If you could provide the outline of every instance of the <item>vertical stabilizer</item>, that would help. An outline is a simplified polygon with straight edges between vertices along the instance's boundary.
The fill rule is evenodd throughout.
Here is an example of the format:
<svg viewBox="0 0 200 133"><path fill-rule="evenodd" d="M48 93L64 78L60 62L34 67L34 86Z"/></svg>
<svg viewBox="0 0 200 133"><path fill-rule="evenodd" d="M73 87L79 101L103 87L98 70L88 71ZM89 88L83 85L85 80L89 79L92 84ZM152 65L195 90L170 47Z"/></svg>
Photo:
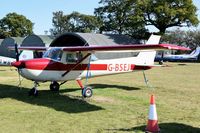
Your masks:
<svg viewBox="0 0 200 133"><path fill-rule="evenodd" d="M154 60L156 55L156 51L146 51L144 52L140 52L138 56L137 55L138 60L137 62L139 63L136 65L152 65L154 64ZM153 44L159 44L160 40L160 37L162 36L155 35L151 35L147 42L146 41L146 45Z"/></svg>
<svg viewBox="0 0 200 133"><path fill-rule="evenodd" d="M146 43L146 45L151 44L159 44L160 40L160 37L162 37L158 35L154 35L152 34Z"/></svg>
<svg viewBox="0 0 200 133"><path fill-rule="evenodd" d="M197 47L195 50L190 53L190 56L195 57L197 57L200 53L200 47Z"/></svg>

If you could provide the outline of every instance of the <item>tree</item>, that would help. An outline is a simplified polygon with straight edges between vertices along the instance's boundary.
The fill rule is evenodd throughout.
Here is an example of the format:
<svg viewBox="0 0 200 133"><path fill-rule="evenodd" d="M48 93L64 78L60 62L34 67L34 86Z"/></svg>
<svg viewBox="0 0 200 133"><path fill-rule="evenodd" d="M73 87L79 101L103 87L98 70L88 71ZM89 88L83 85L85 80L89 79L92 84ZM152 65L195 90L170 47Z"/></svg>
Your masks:
<svg viewBox="0 0 200 133"><path fill-rule="evenodd" d="M164 34L167 28L175 26L192 26L190 25L197 26L199 22L199 21L196 14L197 8L193 5L192 0L137 0L137 12L141 14L146 25L152 25L159 29L161 34Z"/></svg>
<svg viewBox="0 0 200 133"><path fill-rule="evenodd" d="M199 46L200 46L200 31L198 30L190 31L186 31L180 30L179 28L173 31L167 31L167 33L162 36L162 40L160 41L174 44L176 44L184 46L192 48L190 49L194 49Z"/></svg>
<svg viewBox="0 0 200 133"><path fill-rule="evenodd" d="M28 19L24 16L22 15L20 15L16 13L10 13L5 16L7 17L2 18L0 21L0 36L5 38L6 37L23 37L33 33L33 23Z"/></svg>
<svg viewBox="0 0 200 133"><path fill-rule="evenodd" d="M55 35L60 34L64 32L65 32L65 29L66 31L68 26L69 28L67 21L68 23L67 18L63 13L62 11L57 11L59 12L53 12L53 16L52 20L53 26L55 28L51 29L50 30L51 34Z"/></svg>
<svg viewBox="0 0 200 133"><path fill-rule="evenodd" d="M184 38L185 36L185 41L186 45L193 49L197 47L200 47L200 31L198 30L194 30L196 31L186 31L185 34Z"/></svg>
<svg viewBox="0 0 200 133"><path fill-rule="evenodd" d="M142 34L146 32L143 21L141 21L142 19L142 17L136 14L135 11L135 0L102 0L98 3L101 4L102 4L102 6L98 8L95 9L95 14L101 22L100 32L110 32L120 34L127 34L133 36L143 36Z"/></svg>
<svg viewBox="0 0 200 133"><path fill-rule="evenodd" d="M72 14L64 15L62 11L58 11L60 12L54 12L53 14L53 18L52 20L54 28L49 30L51 31L50 32L54 34L52 35L58 35L65 32L92 32L98 30L99 24L99 23L96 17L91 15L79 14L81 13L75 12L70 13Z"/></svg>
<svg viewBox="0 0 200 133"><path fill-rule="evenodd" d="M74 12L72 13L68 15L67 15L69 23L70 26L71 24L71 28L72 32L90 32L94 31L98 29L99 25L97 18L95 16L89 15L81 14L77 12Z"/></svg>

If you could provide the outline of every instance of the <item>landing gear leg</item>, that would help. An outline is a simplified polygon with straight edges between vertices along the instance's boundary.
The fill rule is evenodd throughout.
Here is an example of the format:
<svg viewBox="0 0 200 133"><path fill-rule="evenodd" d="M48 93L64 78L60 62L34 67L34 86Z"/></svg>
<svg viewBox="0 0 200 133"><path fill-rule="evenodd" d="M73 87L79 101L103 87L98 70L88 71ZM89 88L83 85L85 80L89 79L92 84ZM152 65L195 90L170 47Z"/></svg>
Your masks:
<svg viewBox="0 0 200 133"><path fill-rule="evenodd" d="M159 61L159 65L163 65L164 59L164 50L161 55L161 60Z"/></svg>
<svg viewBox="0 0 200 133"><path fill-rule="evenodd" d="M38 92L37 88L39 85L35 80L34 85L34 86L29 92L29 96L38 96Z"/></svg>
<svg viewBox="0 0 200 133"><path fill-rule="evenodd" d="M84 98L88 98L92 96L93 94L92 87L88 86L83 86L83 85L80 79L76 80L81 88L82 90L82 95Z"/></svg>

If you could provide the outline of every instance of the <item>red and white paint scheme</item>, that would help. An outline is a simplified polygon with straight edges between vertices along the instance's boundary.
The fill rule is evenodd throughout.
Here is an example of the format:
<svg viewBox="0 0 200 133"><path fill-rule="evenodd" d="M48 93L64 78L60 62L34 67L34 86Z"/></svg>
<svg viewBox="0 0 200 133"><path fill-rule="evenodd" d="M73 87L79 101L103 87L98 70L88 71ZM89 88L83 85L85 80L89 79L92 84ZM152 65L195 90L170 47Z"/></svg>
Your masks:
<svg viewBox="0 0 200 133"><path fill-rule="evenodd" d="M123 73L141 70L146 70L152 68L154 65L154 59L156 54L156 50L174 49L181 50L189 50L186 48L169 44L159 44L160 36L152 35L149 39L145 45L127 45L105 46L88 46L66 47L52 47L48 48L34 47L19 47L20 50L27 50L46 51L43 58L34 59L28 60L23 60L12 63L12 65L18 68L20 74L24 77L30 80L35 81L35 86L31 90L29 94L32 95L37 95L37 89L36 89L38 82L44 82L49 81L51 82L50 89L54 91L59 91L59 86L67 81L72 80L78 80L79 85L82 89L82 94L84 97L88 97L92 96L92 91L91 87L83 86L80 79L85 78L98 76L105 75ZM95 57L93 53L100 52L120 52L118 51L135 52L139 52L138 56L132 57L114 59L100 60ZM59 81L62 84L58 84Z"/></svg>

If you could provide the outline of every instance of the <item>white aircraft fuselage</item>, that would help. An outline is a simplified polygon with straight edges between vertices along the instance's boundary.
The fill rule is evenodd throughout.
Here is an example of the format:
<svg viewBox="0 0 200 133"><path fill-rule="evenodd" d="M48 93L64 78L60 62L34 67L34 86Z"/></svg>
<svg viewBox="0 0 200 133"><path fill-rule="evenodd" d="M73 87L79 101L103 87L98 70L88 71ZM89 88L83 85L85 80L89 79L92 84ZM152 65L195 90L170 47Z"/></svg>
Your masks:
<svg viewBox="0 0 200 133"><path fill-rule="evenodd" d="M62 62L56 61L49 58L35 59L23 62L22 60L21 63L20 74L24 77L31 80L36 81L42 82L47 81L65 81L74 80L87 77L92 77L106 75L122 73L131 72L135 70L144 70L149 69L152 67L150 66L144 66L136 65L136 62L133 60L137 58L135 57L128 57L130 58L113 59L107 60L103 60L91 61L88 65L89 59L90 58L87 59L72 70L70 69L77 64L76 63L76 62L72 63ZM63 74L68 71L70 71L65 75L63 77Z"/></svg>

